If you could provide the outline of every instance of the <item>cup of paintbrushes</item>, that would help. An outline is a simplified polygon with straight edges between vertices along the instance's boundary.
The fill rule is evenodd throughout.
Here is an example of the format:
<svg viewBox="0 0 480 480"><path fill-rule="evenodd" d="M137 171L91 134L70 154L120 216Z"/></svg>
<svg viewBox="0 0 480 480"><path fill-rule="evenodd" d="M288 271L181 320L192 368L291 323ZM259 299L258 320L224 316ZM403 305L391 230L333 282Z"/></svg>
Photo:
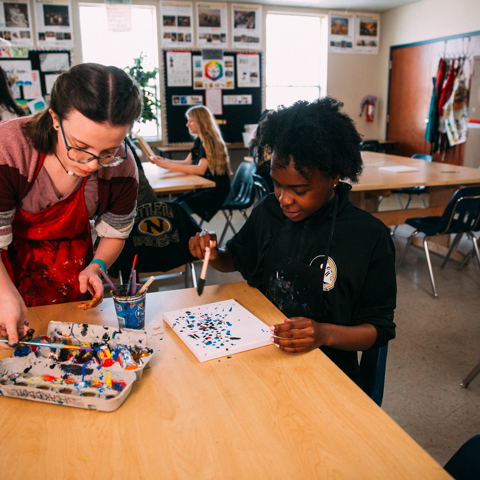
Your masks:
<svg viewBox="0 0 480 480"><path fill-rule="evenodd" d="M134 290L130 285L122 285L117 287L118 294L112 291L111 293L113 298L118 321L120 328L137 329L144 329L145 325L145 307L147 290L140 292L142 285L140 284L133 284L137 286Z"/></svg>

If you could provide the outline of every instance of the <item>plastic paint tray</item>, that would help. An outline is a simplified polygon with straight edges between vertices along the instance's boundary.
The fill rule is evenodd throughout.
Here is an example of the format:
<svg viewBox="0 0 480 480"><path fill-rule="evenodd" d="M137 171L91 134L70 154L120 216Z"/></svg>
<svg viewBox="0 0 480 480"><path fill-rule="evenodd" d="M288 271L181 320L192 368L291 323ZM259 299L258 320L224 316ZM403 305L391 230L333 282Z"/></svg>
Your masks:
<svg viewBox="0 0 480 480"><path fill-rule="evenodd" d="M66 374L64 365L56 364L49 359L39 359L32 353L25 357L11 357L0 361L0 395L40 402L108 412L116 410L125 400L130 393L132 385L136 381L134 372L126 371L120 367L110 369L110 381L115 382L124 382L125 385L121 392L101 387L96 388L84 386L76 386L60 380L56 383L45 381L43 376L64 378L69 377L78 381L82 380L80 376ZM99 366L98 371L95 367L92 373L84 376L85 382L98 381L103 383L107 382L108 370ZM9 384L9 374L26 374L22 372L29 372L27 378L18 379L16 384Z"/></svg>
<svg viewBox="0 0 480 480"><path fill-rule="evenodd" d="M118 344L133 345L138 345L150 351L150 355L146 357L141 358L138 369L134 370L137 381L141 378L144 368L148 364L154 353L154 349L147 346L147 332L142 330L123 329L112 327L84 324L60 322L50 321L47 330L47 336L54 336L63 339L69 339L74 340L75 344L90 343L105 343L114 342Z"/></svg>
<svg viewBox="0 0 480 480"><path fill-rule="evenodd" d="M133 383L142 377L143 370L153 355L154 350L146 346L147 332L141 331L91 325L56 322L50 322L47 331L47 335L72 340L74 344L89 343L107 343L112 342L129 346L137 345L151 352L148 356L141 358L139 368L132 371L123 369L118 362L107 368L99 366L97 362L76 363L73 358L60 363L56 358L48 358L52 351L49 347L40 347L36 353L32 352L23 357L11 357L0 361L0 395L47 403L108 412L117 410L130 393ZM14 382L11 377L18 377Z"/></svg>

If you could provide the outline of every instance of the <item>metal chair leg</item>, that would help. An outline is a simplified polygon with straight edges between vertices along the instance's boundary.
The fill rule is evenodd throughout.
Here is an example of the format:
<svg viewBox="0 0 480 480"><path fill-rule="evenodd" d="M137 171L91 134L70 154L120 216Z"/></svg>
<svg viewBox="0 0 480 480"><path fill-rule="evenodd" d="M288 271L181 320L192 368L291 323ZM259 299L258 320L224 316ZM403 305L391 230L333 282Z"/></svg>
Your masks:
<svg viewBox="0 0 480 480"><path fill-rule="evenodd" d="M413 232L409 238L396 267L396 271L397 273L398 269L400 266L414 238L419 232L419 230L417 230Z"/></svg>
<svg viewBox="0 0 480 480"><path fill-rule="evenodd" d="M426 257L429 271L430 275L430 278L432 286L433 294L434 298L438 297L436 290L434 278L433 274L433 270L430 257L428 246L428 236L425 236L423 242Z"/></svg>
<svg viewBox="0 0 480 480"><path fill-rule="evenodd" d="M403 204L401 202L398 194L395 194L397 201L401 209L404 209Z"/></svg>
<svg viewBox="0 0 480 480"><path fill-rule="evenodd" d="M480 269L480 252L478 247L478 243L476 237L470 232L467 233L467 234L472 241L473 245L473 248L476 254L477 259L479 267Z"/></svg>
<svg viewBox="0 0 480 480"><path fill-rule="evenodd" d="M452 242L446 255L444 258L440 267L440 270L442 270L448 261L455 248L456 248L463 235L463 232L457 234L456 235L453 242Z"/></svg>
<svg viewBox="0 0 480 480"><path fill-rule="evenodd" d="M423 199L422 195L418 195L418 196L420 199L422 203L423 207L423 208L427 208L427 206L424 199Z"/></svg>
<svg viewBox="0 0 480 480"><path fill-rule="evenodd" d="M197 288L197 283L195 267L193 263L189 263L191 274L193 287L196 288Z"/></svg>
<svg viewBox="0 0 480 480"><path fill-rule="evenodd" d="M465 378L460 385L464 388L467 388L471 382L480 372L480 363L474 367L474 368Z"/></svg>
<svg viewBox="0 0 480 480"><path fill-rule="evenodd" d="M405 205L404 210L407 210L411 202L412 198L412 197L410 194L409 197Z"/></svg>
<svg viewBox="0 0 480 480"><path fill-rule="evenodd" d="M217 246L221 246L222 244L228 229L230 227L234 233L236 235L236 231L232 223L233 213L234 212L230 211L228 216L224 210L222 210L223 213L226 219L226 223L219 241Z"/></svg>

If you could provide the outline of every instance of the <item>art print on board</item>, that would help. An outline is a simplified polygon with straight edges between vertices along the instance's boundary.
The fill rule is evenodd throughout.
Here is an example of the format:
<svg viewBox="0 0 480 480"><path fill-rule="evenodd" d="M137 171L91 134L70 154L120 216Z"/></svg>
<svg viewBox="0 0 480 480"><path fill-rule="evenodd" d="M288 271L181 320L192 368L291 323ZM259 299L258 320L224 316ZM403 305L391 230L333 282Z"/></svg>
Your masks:
<svg viewBox="0 0 480 480"><path fill-rule="evenodd" d="M271 345L270 339L271 335L269 327L234 300L226 301L178 310L164 313L164 320L175 332L197 358L201 362L202 362L264 346Z"/></svg>

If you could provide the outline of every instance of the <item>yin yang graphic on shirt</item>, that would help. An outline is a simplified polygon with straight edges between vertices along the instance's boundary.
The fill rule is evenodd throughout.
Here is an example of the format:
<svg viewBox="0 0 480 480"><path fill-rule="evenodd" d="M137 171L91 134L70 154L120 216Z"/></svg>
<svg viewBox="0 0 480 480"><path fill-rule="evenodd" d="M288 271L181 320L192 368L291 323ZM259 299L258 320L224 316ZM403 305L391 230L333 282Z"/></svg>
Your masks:
<svg viewBox="0 0 480 480"><path fill-rule="evenodd" d="M326 291L332 290L334 288L337 278L337 268L335 263L331 257L328 257L328 261L326 266L323 283L323 290ZM320 269L322 268L325 256L323 255L316 256L311 262L309 266Z"/></svg>

